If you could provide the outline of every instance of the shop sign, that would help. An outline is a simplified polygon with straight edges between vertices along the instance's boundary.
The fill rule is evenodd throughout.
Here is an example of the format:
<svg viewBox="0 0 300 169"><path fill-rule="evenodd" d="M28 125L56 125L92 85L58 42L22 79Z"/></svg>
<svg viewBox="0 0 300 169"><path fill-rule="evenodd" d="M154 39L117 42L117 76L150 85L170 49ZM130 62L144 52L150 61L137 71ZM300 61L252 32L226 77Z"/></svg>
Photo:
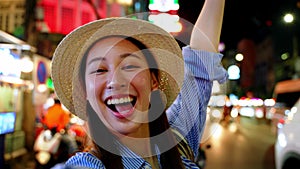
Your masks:
<svg viewBox="0 0 300 169"><path fill-rule="evenodd" d="M179 9L179 5L178 0L150 0L149 3L149 10L152 11L166 12L173 11L177 11Z"/></svg>
<svg viewBox="0 0 300 169"><path fill-rule="evenodd" d="M0 60L1 58L0 65L0 75L3 76L15 77L20 78L21 74L20 63L20 55L17 54L12 51L10 50L12 49L4 48L0 48Z"/></svg>

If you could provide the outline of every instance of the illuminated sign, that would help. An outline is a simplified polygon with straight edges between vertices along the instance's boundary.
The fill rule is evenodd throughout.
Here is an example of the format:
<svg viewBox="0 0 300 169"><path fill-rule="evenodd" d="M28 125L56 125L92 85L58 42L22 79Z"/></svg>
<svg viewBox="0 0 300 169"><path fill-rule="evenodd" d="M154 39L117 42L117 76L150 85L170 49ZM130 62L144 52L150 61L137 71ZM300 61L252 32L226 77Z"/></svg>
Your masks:
<svg viewBox="0 0 300 169"><path fill-rule="evenodd" d="M16 112L0 112L0 135L5 134L6 134L14 132L15 128L16 116Z"/></svg>
<svg viewBox="0 0 300 169"><path fill-rule="evenodd" d="M20 64L20 56L17 54L11 51L10 49L6 48L0 48L0 55L1 59L0 66L0 75L8 76L13 77L17 77L18 79L21 75Z"/></svg>
<svg viewBox="0 0 300 169"><path fill-rule="evenodd" d="M49 77L48 77L46 81L46 86L49 88L54 89L54 87L52 79Z"/></svg>
<svg viewBox="0 0 300 169"><path fill-rule="evenodd" d="M166 12L173 11L177 11L179 8L178 0L150 0L149 3L149 10L152 11Z"/></svg>
<svg viewBox="0 0 300 169"><path fill-rule="evenodd" d="M179 20L179 16L177 15L171 15L167 13L162 13L154 15L149 15L148 20L158 26L159 26L164 29L168 32L172 33L176 33L181 32L182 28L182 25Z"/></svg>
<svg viewBox="0 0 300 169"><path fill-rule="evenodd" d="M47 71L45 63L42 61L41 60L38 64L37 69L37 78L38 82L44 84L46 82L47 76Z"/></svg>

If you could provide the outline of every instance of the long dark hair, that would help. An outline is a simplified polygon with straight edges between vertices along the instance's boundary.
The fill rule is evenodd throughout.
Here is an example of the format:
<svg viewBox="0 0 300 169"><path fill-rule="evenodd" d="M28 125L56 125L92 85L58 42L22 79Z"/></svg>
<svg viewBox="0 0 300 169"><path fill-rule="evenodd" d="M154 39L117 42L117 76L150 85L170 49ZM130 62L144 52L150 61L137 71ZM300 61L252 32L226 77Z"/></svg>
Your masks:
<svg viewBox="0 0 300 169"><path fill-rule="evenodd" d="M159 161L163 169L180 169L184 168L179 152L177 148L175 139L169 125L165 110L164 104L160 94L158 91L153 91L151 94L151 99L150 101L152 108L150 108L148 115L150 120L154 118L150 116L155 116L155 114L160 113L159 117L149 122L150 137L153 137L165 132L166 134L162 134L164 142L167 142L171 145L176 145L166 151L161 153ZM116 138L107 128L99 118L97 114L91 106L87 100L87 110L88 124L90 129L90 133L93 140L93 146L95 151L91 152L98 157L103 163L107 169L120 169L124 168L122 162L122 158L119 154L121 153L112 153L115 152L119 152L117 146L111 145ZM124 39L129 41L136 45L143 53L146 58L148 65L150 69L150 73L153 73L159 82L159 72L157 64L152 54L143 43L131 37L123 37ZM158 141L150 140L151 144L152 151L154 151L156 145L159 148L163 148L164 143ZM85 69L86 59L84 58L81 66L82 78L84 83L85 75L84 76ZM104 147L108 146L112 149L108 151Z"/></svg>

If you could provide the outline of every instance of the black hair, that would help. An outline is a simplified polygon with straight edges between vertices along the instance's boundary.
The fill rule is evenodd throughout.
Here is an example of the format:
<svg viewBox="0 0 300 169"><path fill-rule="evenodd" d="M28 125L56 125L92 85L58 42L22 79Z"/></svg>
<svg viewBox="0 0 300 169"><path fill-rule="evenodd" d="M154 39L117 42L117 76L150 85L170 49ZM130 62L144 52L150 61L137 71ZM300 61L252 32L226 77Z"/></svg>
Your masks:
<svg viewBox="0 0 300 169"><path fill-rule="evenodd" d="M55 98L54 101L55 104L61 104L61 101L60 100Z"/></svg>

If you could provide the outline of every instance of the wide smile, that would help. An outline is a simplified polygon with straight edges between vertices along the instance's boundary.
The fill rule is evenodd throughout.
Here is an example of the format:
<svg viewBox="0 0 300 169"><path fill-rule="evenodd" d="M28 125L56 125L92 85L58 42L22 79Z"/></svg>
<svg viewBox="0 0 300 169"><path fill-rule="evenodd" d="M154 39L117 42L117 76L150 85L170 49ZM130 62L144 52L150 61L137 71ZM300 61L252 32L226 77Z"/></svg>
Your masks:
<svg viewBox="0 0 300 169"><path fill-rule="evenodd" d="M133 109L135 106L137 98L136 96L128 95L126 96L119 96L117 97L113 96L106 98L104 102L107 107L113 112L113 114L119 118L123 118L128 117L133 113Z"/></svg>

